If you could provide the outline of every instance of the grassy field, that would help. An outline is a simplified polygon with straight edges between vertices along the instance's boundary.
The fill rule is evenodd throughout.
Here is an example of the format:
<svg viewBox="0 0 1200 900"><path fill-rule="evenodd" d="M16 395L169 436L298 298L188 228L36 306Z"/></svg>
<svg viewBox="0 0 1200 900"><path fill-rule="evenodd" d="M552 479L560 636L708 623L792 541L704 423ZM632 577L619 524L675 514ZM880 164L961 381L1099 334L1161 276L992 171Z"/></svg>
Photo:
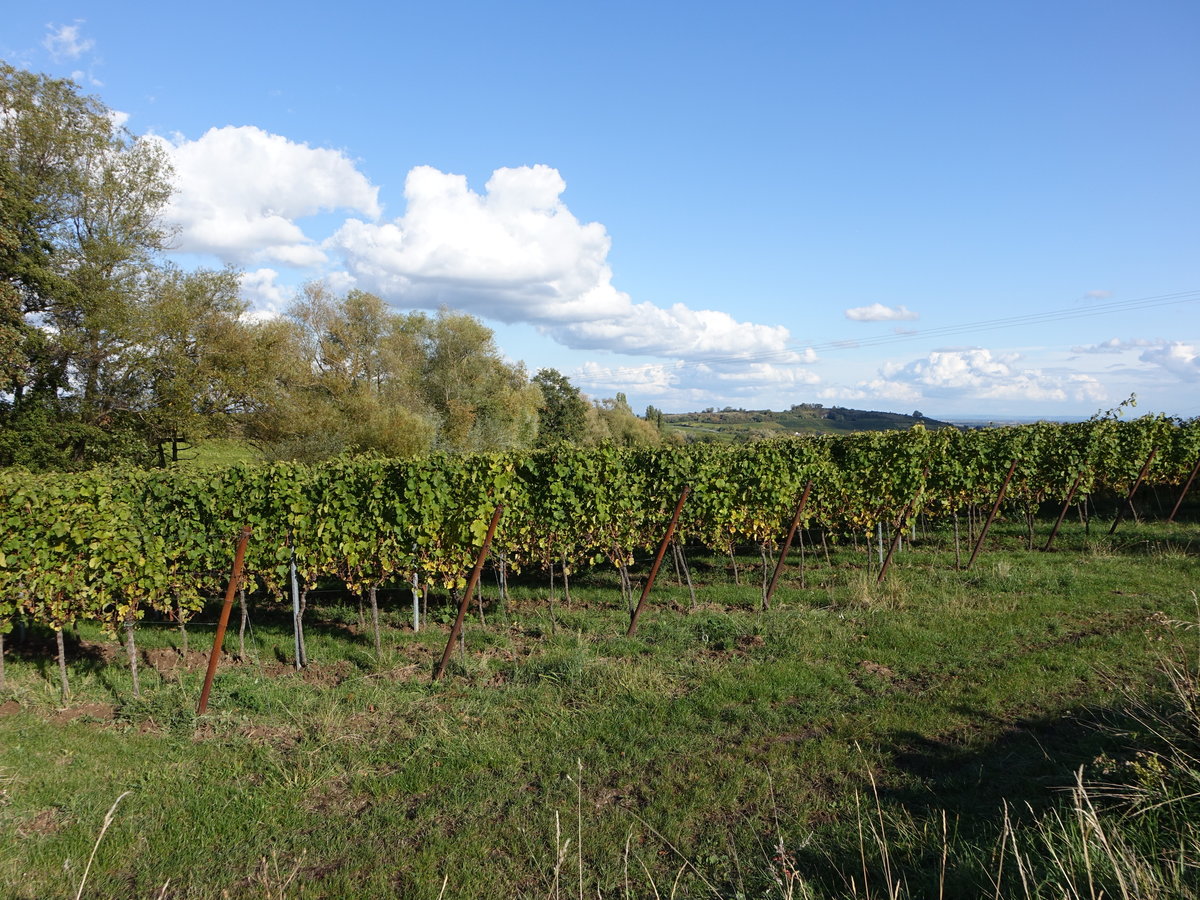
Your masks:
<svg viewBox="0 0 1200 900"><path fill-rule="evenodd" d="M136 701L118 644L91 630L70 635L72 702L58 701L52 641L43 633L7 643L7 691L0 705L0 889L13 898L75 897L97 844L83 893L93 897L981 897L1198 896L1196 804L1170 769L1191 759L1186 715L1180 738L1167 732L1196 661L1197 526L1129 525L1113 539L1068 528L1053 553L1027 552L1023 525L1001 526L971 572L957 571L950 533L929 533L904 551L880 587L863 546L808 547L801 572L797 550L771 610L760 611L758 556L739 558L739 585L726 557L690 558L697 600L665 569L637 635L631 639L614 572L581 574L551 603L545 577L518 579L502 605L493 583L466 628L464 646L441 684L429 680L448 633L446 598L431 598L429 628L413 633L407 595L385 593L384 652L378 659L357 602L335 593L318 595L308 614L308 669L292 670L290 621L277 602L252 597L245 659L237 660L236 612L207 716L194 715L213 627L194 623L186 658L177 625L147 622L138 628L144 696ZM1103 859L1099 834L1167 887L1157 894ZM1085 781L1105 783L1086 797L1070 794L1081 768ZM1166 796L1127 816L1135 792Z"/></svg>

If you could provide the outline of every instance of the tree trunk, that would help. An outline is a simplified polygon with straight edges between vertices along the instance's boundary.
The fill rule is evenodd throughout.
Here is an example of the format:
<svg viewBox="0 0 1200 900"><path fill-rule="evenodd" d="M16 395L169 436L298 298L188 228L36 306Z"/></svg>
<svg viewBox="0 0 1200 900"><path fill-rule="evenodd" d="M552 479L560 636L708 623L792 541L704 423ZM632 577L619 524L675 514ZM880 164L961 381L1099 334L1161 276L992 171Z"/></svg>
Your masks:
<svg viewBox="0 0 1200 900"><path fill-rule="evenodd" d="M506 605L509 599L507 589L507 563L505 554L502 551L499 555L498 582L501 602Z"/></svg>
<svg viewBox="0 0 1200 900"><path fill-rule="evenodd" d="M0 690L5 690L7 686L6 681L4 662L4 633L0 631Z"/></svg>
<svg viewBox="0 0 1200 900"><path fill-rule="evenodd" d="M176 596L176 607L181 635L181 642L184 661L186 668L186 660L189 648L189 639L186 627L186 616L178 596Z"/></svg>
<svg viewBox="0 0 1200 900"><path fill-rule="evenodd" d="M696 597L693 583L690 577L690 571L683 548L676 540L673 545L677 559L677 565L681 567L684 575L689 592L690 600L690 608L694 610L696 607Z"/></svg>
<svg viewBox="0 0 1200 900"><path fill-rule="evenodd" d="M65 653L65 646L62 628L56 628L56 636L58 659L58 663L60 678L61 700L65 704L71 696L67 672Z"/></svg>
<svg viewBox="0 0 1200 900"><path fill-rule="evenodd" d="M240 615L239 634L238 638L239 642L239 659L245 659L245 634L248 618L248 612L246 602L246 594L244 585L239 588L239 603Z"/></svg>
<svg viewBox="0 0 1200 900"><path fill-rule="evenodd" d="M372 583L369 589L369 599L372 621L375 650L377 660L382 658L381 636L379 621L379 612L377 598L377 583Z"/></svg>
<svg viewBox="0 0 1200 900"><path fill-rule="evenodd" d="M800 529L797 535L799 543L800 557L800 586L801 590L806 590L805 558L804 529Z"/></svg>
<svg viewBox="0 0 1200 900"><path fill-rule="evenodd" d="M956 570L961 569L961 554L960 547L959 518L957 509L954 514L953 527L954 525L954 542L956 562Z"/></svg>
<svg viewBox="0 0 1200 900"><path fill-rule="evenodd" d="M762 562L761 595L761 608L764 612L767 608L767 593L770 581L769 569L771 566L768 559L768 554L769 546L767 542L760 543L760 555Z"/></svg>
<svg viewBox="0 0 1200 900"><path fill-rule="evenodd" d="M503 571L503 562L493 564L493 571L497 583L498 595L498 610L503 618L506 627L511 624L508 614L507 607Z"/></svg>
<svg viewBox="0 0 1200 900"><path fill-rule="evenodd" d="M296 622L299 653L299 664L302 668L307 665L308 661L303 624L303 617L306 607L308 589L306 586L300 593L300 600L299 611Z"/></svg>
<svg viewBox="0 0 1200 900"><path fill-rule="evenodd" d="M140 697L140 683L134 634L134 623L132 619L127 619L124 624L125 634L125 644L131 676L133 692L134 697Z"/></svg>

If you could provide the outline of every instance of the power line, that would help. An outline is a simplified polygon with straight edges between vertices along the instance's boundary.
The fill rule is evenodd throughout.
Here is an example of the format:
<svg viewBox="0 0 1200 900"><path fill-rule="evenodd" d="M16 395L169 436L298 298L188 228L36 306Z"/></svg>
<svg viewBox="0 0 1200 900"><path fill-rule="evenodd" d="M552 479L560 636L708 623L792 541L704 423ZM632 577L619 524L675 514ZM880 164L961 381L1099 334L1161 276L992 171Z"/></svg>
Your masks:
<svg viewBox="0 0 1200 900"><path fill-rule="evenodd" d="M960 334L991 331L1014 327L1044 324L1073 319L1090 318L1117 313L1200 301L1200 289L1140 298L1093 304L1081 309L1064 309L992 319L858 339L845 339L822 342L793 343L776 350L725 356L714 356L687 362L677 362L670 365L671 371L694 369L704 366L721 366L788 361L798 352L836 352ZM579 371L572 378L582 383L601 383L624 374L633 375L654 364L614 368L605 377L587 375Z"/></svg>

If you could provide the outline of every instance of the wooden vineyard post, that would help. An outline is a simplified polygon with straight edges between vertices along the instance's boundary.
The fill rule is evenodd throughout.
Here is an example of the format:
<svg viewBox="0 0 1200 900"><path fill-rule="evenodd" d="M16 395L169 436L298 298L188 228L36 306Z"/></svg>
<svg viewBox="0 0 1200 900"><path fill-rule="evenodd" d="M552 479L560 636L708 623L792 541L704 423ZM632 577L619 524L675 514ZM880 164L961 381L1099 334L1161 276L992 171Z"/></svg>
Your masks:
<svg viewBox="0 0 1200 900"><path fill-rule="evenodd" d="M768 609L779 578L785 564L788 553L797 530L813 483L808 480L800 497L775 569L764 597L762 607L764 611Z"/></svg>
<svg viewBox="0 0 1200 900"><path fill-rule="evenodd" d="M1074 496L1083 476L1082 470L1076 477L1073 482L1064 501L1062 508L1054 526L1043 549L1043 552L1049 552L1064 520Z"/></svg>
<svg viewBox="0 0 1200 900"><path fill-rule="evenodd" d="M222 645L231 610L234 595L240 582L247 544L252 531L248 526L242 529L238 542L231 576L222 607L196 715L203 715L206 711L212 684L219 660Z"/></svg>
<svg viewBox="0 0 1200 900"><path fill-rule="evenodd" d="M1182 504L1185 497L1197 476L1200 471L1200 457L1198 457L1195 463L1188 479L1180 493L1178 498L1170 514L1167 519L1167 523L1172 523L1177 512Z"/></svg>
<svg viewBox="0 0 1200 900"><path fill-rule="evenodd" d="M500 504L495 510L461 600L457 616L449 636L445 650L433 677L433 681L439 681L446 669L456 641L461 633L466 612L477 583L493 537L504 507Z"/></svg>
<svg viewBox="0 0 1200 900"><path fill-rule="evenodd" d="M992 508L981 530L965 570L970 570L981 548L992 523L997 514L1019 460L1014 459L1004 479Z"/></svg>
<svg viewBox="0 0 1200 900"><path fill-rule="evenodd" d="M685 486L674 509L674 513L658 549L657 554L637 605L631 614L630 624L625 637L632 637L636 631L639 617L646 603L667 548L673 536L685 502L690 493L690 486Z"/></svg>
<svg viewBox="0 0 1200 900"><path fill-rule="evenodd" d="M1157 447L1151 451L1138 476L1125 499L1119 508L1108 533L1110 537L1114 534L1122 519L1126 508L1132 509L1132 502L1137 490L1145 478L1157 452Z"/></svg>

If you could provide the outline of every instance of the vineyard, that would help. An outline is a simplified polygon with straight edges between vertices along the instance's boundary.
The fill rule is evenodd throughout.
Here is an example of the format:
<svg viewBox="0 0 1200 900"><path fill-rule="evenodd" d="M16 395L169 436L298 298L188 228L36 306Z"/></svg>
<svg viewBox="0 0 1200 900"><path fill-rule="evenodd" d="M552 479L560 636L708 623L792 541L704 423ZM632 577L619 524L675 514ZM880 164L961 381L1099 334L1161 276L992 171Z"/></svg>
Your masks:
<svg viewBox="0 0 1200 900"><path fill-rule="evenodd" d="M10 677L0 702L0 829L20 839L0 843L0 894L23 898L93 896L230 897L860 897L1200 897L1195 596L1197 424L1151 417L967 432L904 432L649 451L564 448L529 454L233 467L202 474L162 471L3 476L3 601ZM196 711L219 595L229 589L235 548L247 527L240 634L226 639L208 713ZM495 521L481 593L466 590ZM446 634L469 602L471 615L456 645ZM431 675L455 647L446 678ZM1071 792L1078 778L1103 793Z"/></svg>
<svg viewBox="0 0 1200 900"><path fill-rule="evenodd" d="M502 587L510 573L538 570L563 579L599 564L617 567L623 598L631 604L633 559L659 545L677 499L687 489L672 548L678 565L686 547L728 554L750 546L760 554L765 606L769 570L792 521L828 550L829 542L864 541L869 564L876 541L882 578L884 542L892 549L912 530L953 522L957 565L983 536L985 510L1000 503L1028 524L1029 549L1033 549L1035 516L1045 507L1079 505L1081 519L1093 495L1122 499L1140 484L1176 488L1192 482L1200 455L1200 421L1148 416L1128 421L1102 417L1076 424L1048 424L969 431L925 430L766 441L737 448L705 445L666 449L569 448L528 453L428 457L411 460L359 459L316 465L239 466L209 473L122 470L36 476L10 471L0 475L0 636L16 623L46 625L58 634L61 667L62 629L78 621L96 623L114 636L123 630L136 681L135 624L148 613L185 623L225 588L234 540L245 527L252 531L245 562L246 582L284 603L295 585L297 665L303 661L302 617L309 589L334 582L371 604L378 648L378 590L385 585L423 585L459 593L496 508L503 509L490 560ZM1117 501L1109 510L1119 518L1131 505Z"/></svg>

